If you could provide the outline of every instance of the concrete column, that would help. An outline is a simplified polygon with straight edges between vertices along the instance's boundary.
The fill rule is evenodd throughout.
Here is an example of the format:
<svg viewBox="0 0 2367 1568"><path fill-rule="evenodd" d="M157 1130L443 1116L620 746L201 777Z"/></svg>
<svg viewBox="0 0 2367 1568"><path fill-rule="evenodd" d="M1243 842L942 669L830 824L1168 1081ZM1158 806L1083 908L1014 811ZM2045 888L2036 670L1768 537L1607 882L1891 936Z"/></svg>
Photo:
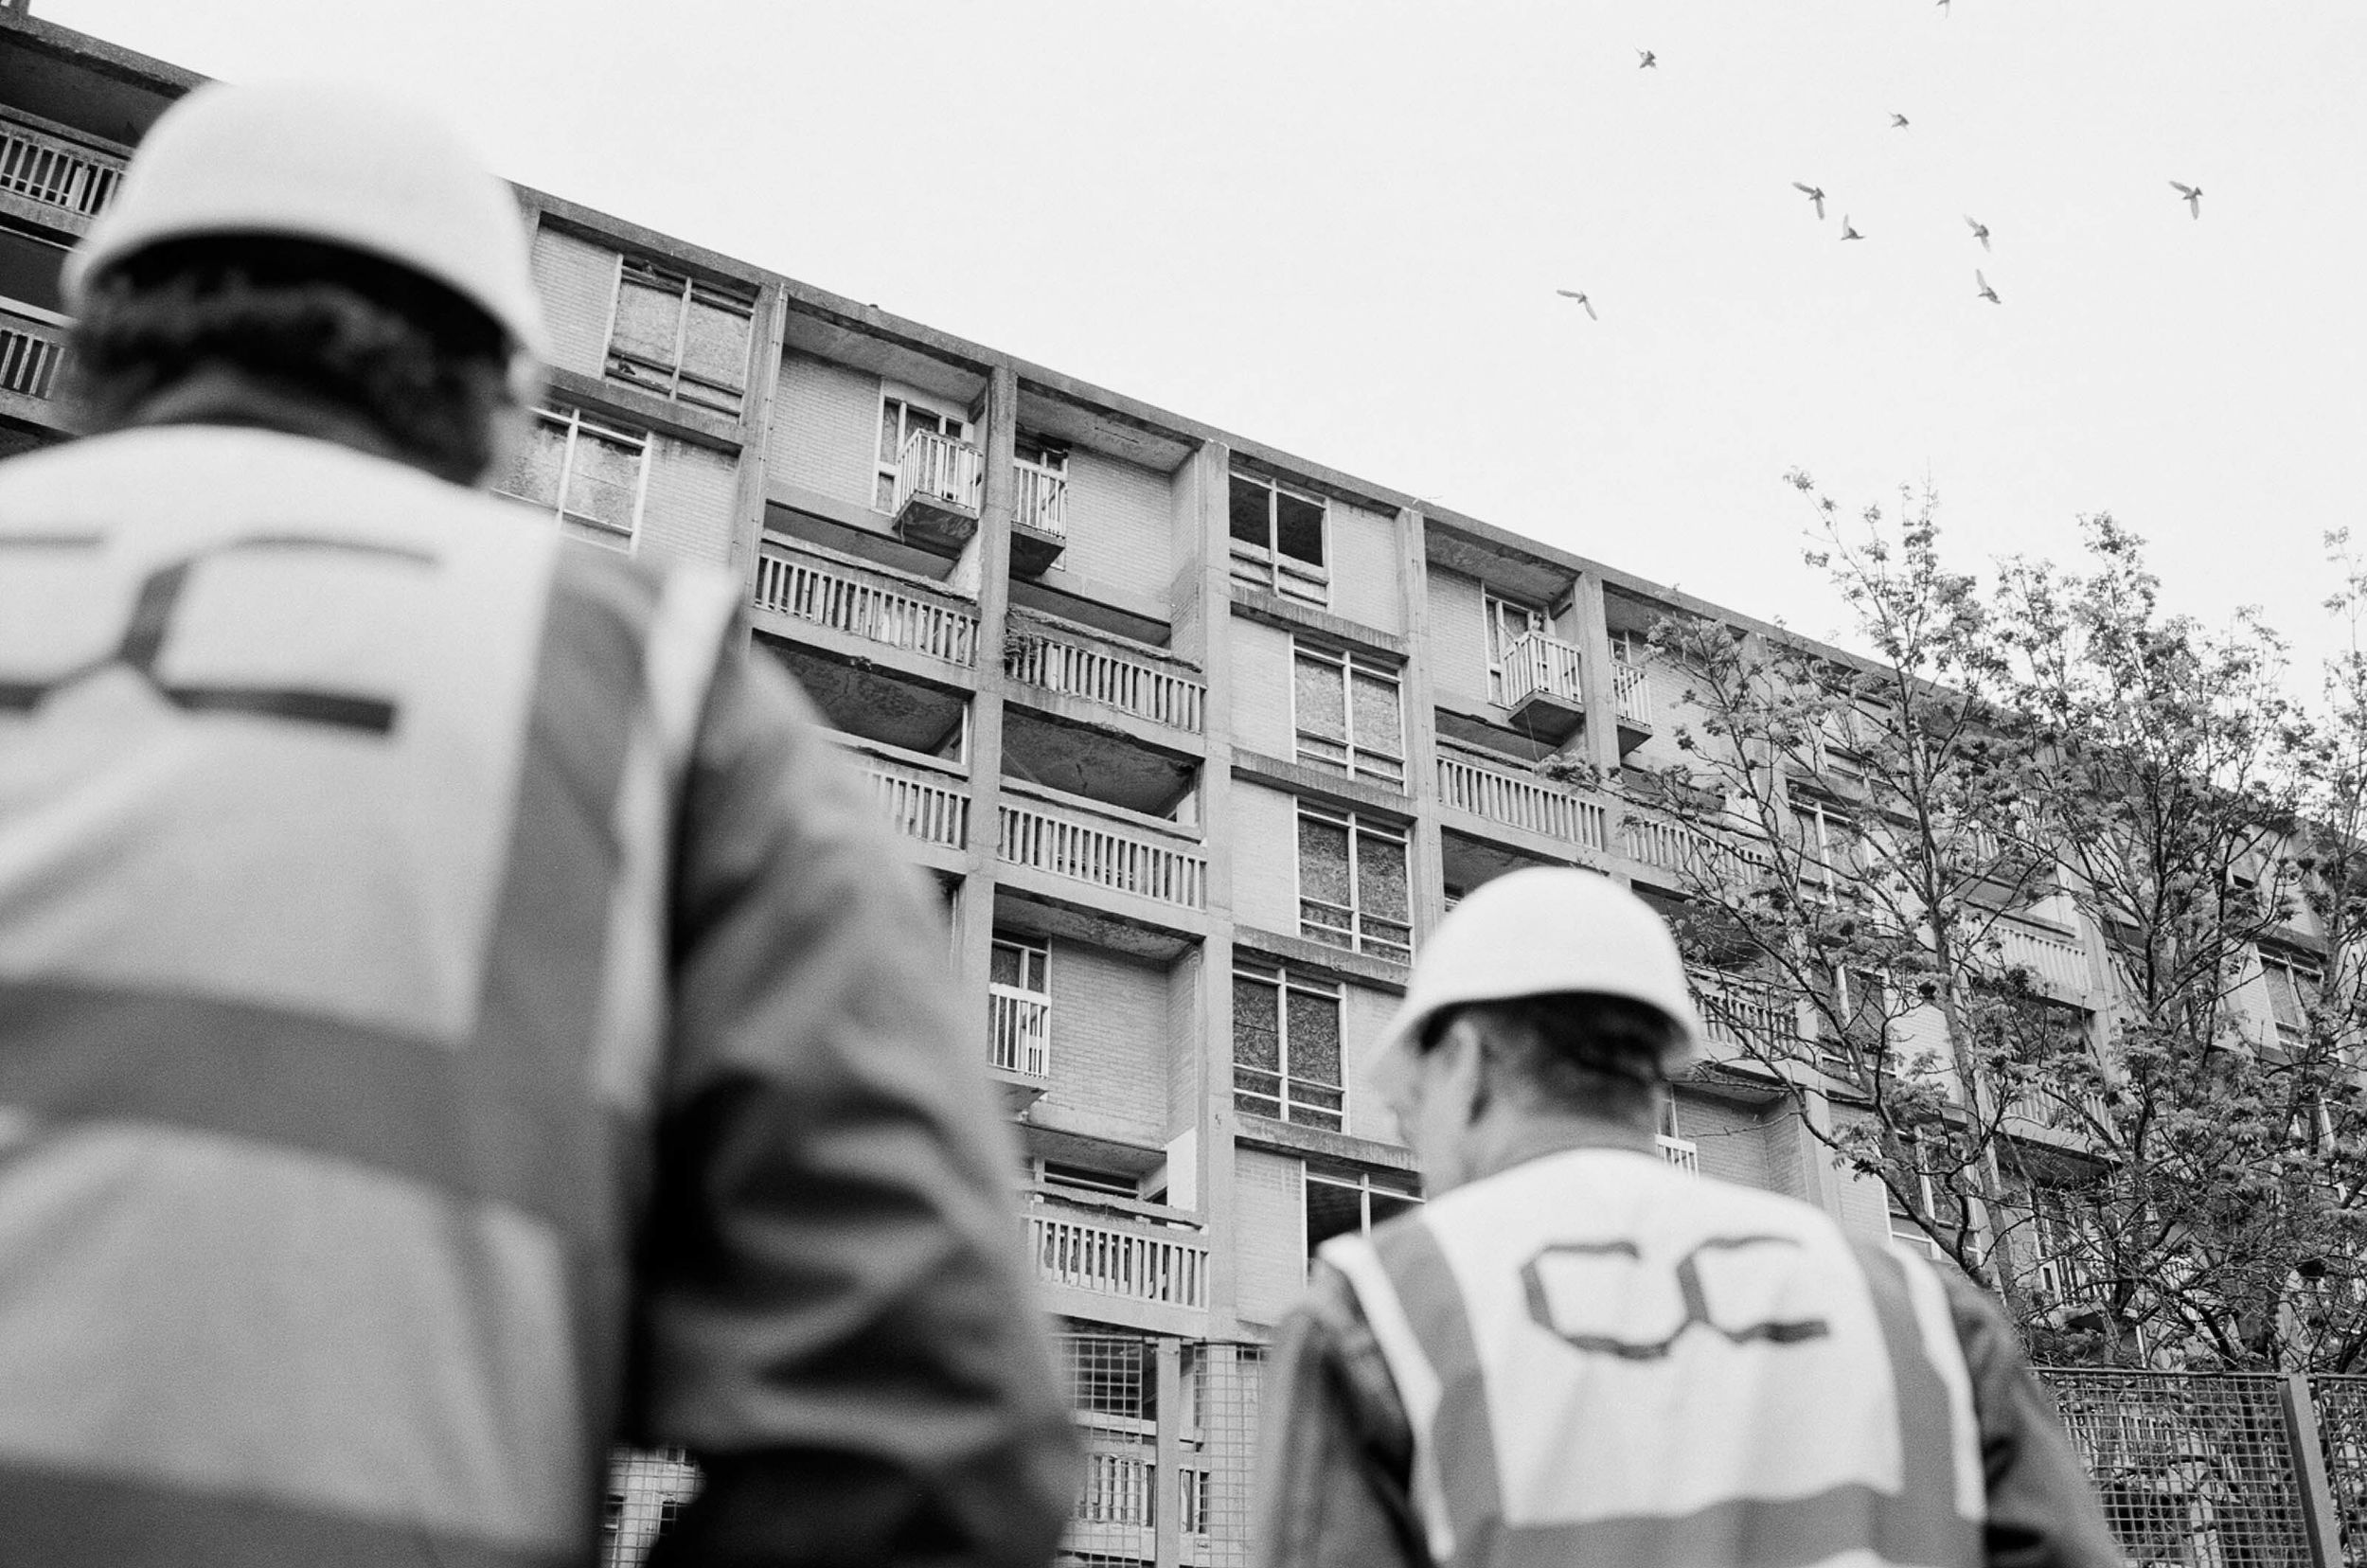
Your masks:
<svg viewBox="0 0 2367 1568"><path fill-rule="evenodd" d="M1152 1474L1152 1509L1155 1568L1175 1568L1181 1557L1183 1396L1180 1364L1181 1342L1171 1337L1160 1337L1154 1346L1157 1407Z"/></svg>
<svg viewBox="0 0 2367 1568"><path fill-rule="evenodd" d="M991 371L985 409L984 480L979 526L970 547L977 559L977 693L972 703L967 759L970 781L970 840L958 905L955 967L965 995L971 999L970 1023L984 1060L986 1020L984 1001L990 966L1001 787L1005 683L1002 651L1008 604L1009 524L1015 488L1011 466L1017 402L1016 376L1006 365Z"/></svg>
<svg viewBox="0 0 2367 1568"><path fill-rule="evenodd" d="M1575 641L1581 650L1581 686L1585 710L1583 755L1608 779L1616 775L1620 763L1616 723L1613 666L1600 577L1595 572L1581 573L1574 589L1571 617Z"/></svg>
<svg viewBox="0 0 2367 1568"><path fill-rule="evenodd" d="M2303 1516L2313 1568L2342 1568L2344 1561L2339 1518L2323 1457L2320 1428L2306 1374L2289 1374L2282 1381L2280 1401L2299 1494L2297 1500Z"/></svg>
<svg viewBox="0 0 2367 1568"><path fill-rule="evenodd" d="M1402 621L1410 657L1400 678L1408 791L1415 813L1409 839L1409 879L1415 943L1418 951L1443 917L1443 849L1439 818L1433 691L1431 673L1432 639L1427 584L1426 524L1418 509L1403 508L1397 513Z"/></svg>
<svg viewBox="0 0 2367 1568"><path fill-rule="evenodd" d="M743 598L753 593L764 517L769 453L767 435L772 423L780 374L787 310L785 289L777 282L766 286L759 294L751 326L752 348L749 379L740 424L741 448L735 492L735 523L726 567L741 578Z"/></svg>

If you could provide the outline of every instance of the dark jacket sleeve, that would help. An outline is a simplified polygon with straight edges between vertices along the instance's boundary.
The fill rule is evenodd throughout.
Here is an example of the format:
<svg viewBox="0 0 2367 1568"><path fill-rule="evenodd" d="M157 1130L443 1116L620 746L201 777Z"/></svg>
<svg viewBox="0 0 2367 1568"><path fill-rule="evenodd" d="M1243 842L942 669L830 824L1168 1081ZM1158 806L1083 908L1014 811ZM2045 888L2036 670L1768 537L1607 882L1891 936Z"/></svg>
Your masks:
<svg viewBox="0 0 2367 1568"><path fill-rule="evenodd" d="M2118 1568L2124 1559L2106 1524L2092 1481L2055 1413L2053 1402L2035 1380L2009 1325L1991 1299L1958 1274L1942 1270L1951 1315L1971 1380L1986 1481L1988 1517L1985 1531L1986 1560L1994 1568Z"/></svg>
<svg viewBox="0 0 2367 1568"><path fill-rule="evenodd" d="M721 663L686 778L677 877L671 1053L659 1102L654 1185L641 1256L635 1387L629 1390L628 1427L645 1441L687 1446L705 1478L651 1563L1037 1565L1048 1561L1071 1508L1080 1463L1010 1199L1016 1159L985 1071L983 1047L954 1012L945 920L892 842L860 776L825 737L810 704L771 662L747 653L739 633Z"/></svg>
<svg viewBox="0 0 2367 1568"><path fill-rule="evenodd" d="M1431 1568L1411 1502L1412 1434L1379 1348L1344 1274L1319 1261L1307 1296L1281 1326L1264 1399L1252 1538L1255 1568Z"/></svg>

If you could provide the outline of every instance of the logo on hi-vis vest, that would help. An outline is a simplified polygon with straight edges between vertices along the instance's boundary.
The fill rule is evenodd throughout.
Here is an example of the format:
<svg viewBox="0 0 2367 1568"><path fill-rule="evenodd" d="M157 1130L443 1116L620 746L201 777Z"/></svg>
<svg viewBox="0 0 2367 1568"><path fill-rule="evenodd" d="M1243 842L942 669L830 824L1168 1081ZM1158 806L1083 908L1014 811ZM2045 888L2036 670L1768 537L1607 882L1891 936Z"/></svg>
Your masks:
<svg viewBox="0 0 2367 1568"><path fill-rule="evenodd" d="M298 536L256 536L223 542L151 569L141 581L124 628L112 650L38 680L15 671L0 671L0 712L31 713L55 693L118 665L137 675L164 701L187 712L232 713L382 735L392 731L399 705L383 696L311 688L189 682L166 679L159 668L193 571L207 561L240 553L318 552L363 556L432 568L437 563L433 554L400 547ZM0 537L0 548L80 550L100 548L105 541L98 535ZM322 614L335 615L333 597L325 597Z"/></svg>
<svg viewBox="0 0 2367 1568"><path fill-rule="evenodd" d="M1548 1244L1532 1256L1521 1271L1528 1312L1533 1321L1577 1350L1641 1362L1664 1358L1687 1332L1699 1327L1737 1345L1756 1341L1784 1345L1824 1337L1832 1330L1823 1316L1772 1316L1775 1301L1796 1280L1798 1240L1784 1235L1756 1235L1701 1239L1665 1270L1646 1263L1638 1246L1625 1239Z"/></svg>

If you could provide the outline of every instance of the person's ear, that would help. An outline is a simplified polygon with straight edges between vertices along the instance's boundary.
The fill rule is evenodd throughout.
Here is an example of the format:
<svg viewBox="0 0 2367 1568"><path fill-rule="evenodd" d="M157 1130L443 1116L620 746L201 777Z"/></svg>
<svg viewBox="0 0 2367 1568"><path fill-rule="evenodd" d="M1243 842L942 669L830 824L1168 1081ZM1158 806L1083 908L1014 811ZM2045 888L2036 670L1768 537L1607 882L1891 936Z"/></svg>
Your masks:
<svg viewBox="0 0 2367 1568"><path fill-rule="evenodd" d="M1433 1091L1447 1096L1463 1126L1476 1122L1487 1108L1490 1098L1486 1043L1480 1029L1468 1018L1455 1019L1438 1045L1440 1077Z"/></svg>

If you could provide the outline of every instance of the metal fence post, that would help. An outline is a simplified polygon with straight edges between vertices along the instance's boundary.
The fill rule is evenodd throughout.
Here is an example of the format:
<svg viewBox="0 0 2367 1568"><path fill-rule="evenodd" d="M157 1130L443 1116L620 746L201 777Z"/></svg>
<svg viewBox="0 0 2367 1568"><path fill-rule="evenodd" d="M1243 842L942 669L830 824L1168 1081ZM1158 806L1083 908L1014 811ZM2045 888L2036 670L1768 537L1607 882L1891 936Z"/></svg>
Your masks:
<svg viewBox="0 0 2367 1568"><path fill-rule="evenodd" d="M2282 1379L2281 1400L2310 1554L2316 1568L2343 1568L2340 1531L2324 1460L2316 1411L2306 1375L2291 1374Z"/></svg>

